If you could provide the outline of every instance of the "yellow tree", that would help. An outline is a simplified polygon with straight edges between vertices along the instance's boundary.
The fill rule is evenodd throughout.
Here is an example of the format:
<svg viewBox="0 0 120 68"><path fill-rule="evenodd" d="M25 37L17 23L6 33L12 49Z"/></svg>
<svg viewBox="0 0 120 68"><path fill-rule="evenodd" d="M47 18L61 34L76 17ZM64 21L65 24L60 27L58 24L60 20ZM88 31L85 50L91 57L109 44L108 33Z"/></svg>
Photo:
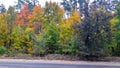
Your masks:
<svg viewBox="0 0 120 68"><path fill-rule="evenodd" d="M29 18L30 18L30 22L34 23L37 22L42 22L43 18L44 10L41 6L37 5L33 8L32 13Z"/></svg>
<svg viewBox="0 0 120 68"><path fill-rule="evenodd" d="M44 14L44 10L41 6L37 5L33 8L33 11L31 15L28 17L30 18L29 27L32 27L34 30L35 34L39 34L40 31L42 27L42 23L44 18L43 15Z"/></svg>
<svg viewBox="0 0 120 68"><path fill-rule="evenodd" d="M7 14L0 14L0 45L4 45L6 48L7 46L9 35L9 30L7 24L6 18Z"/></svg>
<svg viewBox="0 0 120 68"><path fill-rule="evenodd" d="M82 22L81 21L80 15L77 11L73 11L71 14L70 18L65 19L59 24L60 26L60 41L62 45L63 50L62 48L63 52L68 53L66 52L70 52L70 49L69 51L70 48L70 44L69 46L70 41L73 36L74 34L75 36L74 30L72 26L73 26L73 24Z"/></svg>

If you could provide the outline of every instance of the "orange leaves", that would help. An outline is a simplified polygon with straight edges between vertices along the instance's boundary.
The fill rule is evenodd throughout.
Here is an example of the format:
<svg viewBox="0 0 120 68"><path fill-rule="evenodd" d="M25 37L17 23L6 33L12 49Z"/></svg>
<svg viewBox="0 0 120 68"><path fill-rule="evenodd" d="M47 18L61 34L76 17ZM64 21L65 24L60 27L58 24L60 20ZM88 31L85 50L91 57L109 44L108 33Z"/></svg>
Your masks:
<svg viewBox="0 0 120 68"><path fill-rule="evenodd" d="M35 6L33 9L32 14L29 16L30 22L34 23L35 22L41 22L43 18L44 10L41 6Z"/></svg>
<svg viewBox="0 0 120 68"><path fill-rule="evenodd" d="M20 21L17 21L16 23L21 26L24 26L24 22Z"/></svg>
<svg viewBox="0 0 120 68"><path fill-rule="evenodd" d="M31 13L28 8L28 4L26 4L25 3L24 8L23 7L17 17L17 24L18 24L23 27L25 27L27 33L28 32L33 32L34 29L35 34L39 34L41 26L42 25L38 25L41 24L41 23L43 20L44 9L40 6L38 5L36 5L33 9ZM36 23L39 23L37 26Z"/></svg>
<svg viewBox="0 0 120 68"><path fill-rule="evenodd" d="M43 8L40 6L35 6L33 9L33 14L38 13L44 14L43 13Z"/></svg>
<svg viewBox="0 0 120 68"><path fill-rule="evenodd" d="M81 22L81 21L80 17L81 19L79 12L75 11L73 11L71 15L70 19L74 21L72 22L77 22L77 23Z"/></svg>
<svg viewBox="0 0 120 68"><path fill-rule="evenodd" d="M22 16L19 16L25 20L28 20L28 16L30 15L30 12L28 8L28 4L25 4L23 9L20 11L20 15Z"/></svg>
<svg viewBox="0 0 120 68"><path fill-rule="evenodd" d="M25 4L23 10L22 8L19 14L18 12L17 19L17 24L21 25L19 26L24 26L24 24L28 23L29 19L30 12L28 8L28 4Z"/></svg>

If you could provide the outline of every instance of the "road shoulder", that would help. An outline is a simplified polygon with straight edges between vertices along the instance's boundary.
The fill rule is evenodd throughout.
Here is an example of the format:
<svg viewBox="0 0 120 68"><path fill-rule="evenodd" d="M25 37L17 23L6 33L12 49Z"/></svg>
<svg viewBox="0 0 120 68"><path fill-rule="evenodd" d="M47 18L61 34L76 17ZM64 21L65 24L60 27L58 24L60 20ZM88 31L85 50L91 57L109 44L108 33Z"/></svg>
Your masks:
<svg viewBox="0 0 120 68"><path fill-rule="evenodd" d="M80 65L99 65L104 66L102 65L107 66L120 66L120 63L118 62L97 62L83 61L72 61L58 60L33 60L19 59L0 59L0 62L6 62L19 63L43 63L56 64L67 64Z"/></svg>

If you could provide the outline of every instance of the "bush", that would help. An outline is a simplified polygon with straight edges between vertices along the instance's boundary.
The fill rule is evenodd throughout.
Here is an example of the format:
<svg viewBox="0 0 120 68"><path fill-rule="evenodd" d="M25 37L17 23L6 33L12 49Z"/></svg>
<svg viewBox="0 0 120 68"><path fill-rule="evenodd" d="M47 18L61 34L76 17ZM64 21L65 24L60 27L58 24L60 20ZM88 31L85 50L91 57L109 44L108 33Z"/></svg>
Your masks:
<svg viewBox="0 0 120 68"><path fill-rule="evenodd" d="M40 44L39 47L37 44L34 49L34 53L32 53L36 56L44 56L46 54L45 51L44 46L43 48Z"/></svg>
<svg viewBox="0 0 120 68"><path fill-rule="evenodd" d="M59 41L58 43L59 39L59 29L57 25L55 23L51 22L47 28L45 32L45 36L42 37L46 39L45 45L46 51L46 52L51 54L56 53L56 52L59 48Z"/></svg>
<svg viewBox="0 0 120 68"><path fill-rule="evenodd" d="M33 51L34 51L33 55L38 56L44 56L46 54L45 51L46 53L45 48L46 39L43 38L44 32L40 34L36 37L35 41L37 41L33 43L35 43Z"/></svg>
<svg viewBox="0 0 120 68"><path fill-rule="evenodd" d="M6 53L7 51L7 50L4 46L0 46L0 55L2 55Z"/></svg>

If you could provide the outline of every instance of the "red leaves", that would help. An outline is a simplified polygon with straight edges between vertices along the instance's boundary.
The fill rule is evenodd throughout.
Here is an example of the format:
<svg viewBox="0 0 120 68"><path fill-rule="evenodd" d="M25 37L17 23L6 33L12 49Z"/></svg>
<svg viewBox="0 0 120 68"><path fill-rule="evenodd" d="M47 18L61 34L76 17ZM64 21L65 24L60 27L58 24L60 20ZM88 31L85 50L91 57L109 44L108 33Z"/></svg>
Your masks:
<svg viewBox="0 0 120 68"><path fill-rule="evenodd" d="M19 26L24 26L24 24L27 24L29 20L29 15L31 14L28 8L28 4L25 4L23 10L22 8L19 14L18 12L17 20L17 24L21 25Z"/></svg>

